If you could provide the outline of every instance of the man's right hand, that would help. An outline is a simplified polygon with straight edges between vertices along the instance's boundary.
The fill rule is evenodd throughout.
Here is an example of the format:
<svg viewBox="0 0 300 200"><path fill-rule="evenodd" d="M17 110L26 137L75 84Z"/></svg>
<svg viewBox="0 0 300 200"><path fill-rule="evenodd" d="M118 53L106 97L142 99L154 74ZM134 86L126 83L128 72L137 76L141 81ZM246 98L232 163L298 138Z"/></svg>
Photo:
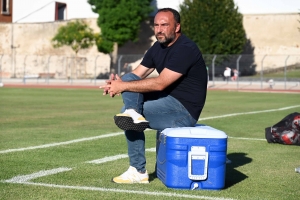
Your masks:
<svg viewBox="0 0 300 200"><path fill-rule="evenodd" d="M100 86L100 88L103 88L103 95L107 95L109 92L108 93L109 87L106 87L106 86L111 84L111 81L115 79L115 75L113 74L111 74L109 80L104 81L106 82L106 85L104 86Z"/></svg>

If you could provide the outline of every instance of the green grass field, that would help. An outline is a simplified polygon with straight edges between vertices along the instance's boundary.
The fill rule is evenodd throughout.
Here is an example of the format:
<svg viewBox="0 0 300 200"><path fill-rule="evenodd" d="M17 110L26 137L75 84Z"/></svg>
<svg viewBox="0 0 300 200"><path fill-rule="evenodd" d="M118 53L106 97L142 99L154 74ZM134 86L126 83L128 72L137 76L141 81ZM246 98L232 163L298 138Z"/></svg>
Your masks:
<svg viewBox="0 0 300 200"><path fill-rule="evenodd" d="M287 70L286 74L286 78L288 79L291 78L298 79L299 81L300 75L300 70L298 69L289 69L291 70ZM268 78L284 78L285 76L284 72L283 71L279 71L279 72L268 73L264 73L263 76L263 77ZM255 74L257 75L252 76L253 78L257 78L261 76L260 73Z"/></svg>
<svg viewBox="0 0 300 200"><path fill-rule="evenodd" d="M155 154L152 150L155 146L155 130L146 131L147 167L150 177L150 184L139 184L121 185L112 183L111 178L124 172L128 167L128 163L126 141L120 129L115 126L113 120L113 115L119 112L122 105L121 97L111 98L107 96L102 96L102 91L77 89L35 89L7 88L0 88L0 199L4 200L31 199L147 199L206 199L210 200L241 199L245 200L262 199L284 199L288 200L299 199L300 195L299 185L300 181L300 175L293 170L300 165L300 147L277 144L268 144L264 138L264 129L276 123L291 112L300 112L300 94L259 93L216 91L209 91L206 104L199 122L224 131L229 136L227 154L232 163L227 165L225 188L219 191L201 190L177 190L168 188L157 178L153 175L155 163ZM103 160L97 164L90 161Z"/></svg>

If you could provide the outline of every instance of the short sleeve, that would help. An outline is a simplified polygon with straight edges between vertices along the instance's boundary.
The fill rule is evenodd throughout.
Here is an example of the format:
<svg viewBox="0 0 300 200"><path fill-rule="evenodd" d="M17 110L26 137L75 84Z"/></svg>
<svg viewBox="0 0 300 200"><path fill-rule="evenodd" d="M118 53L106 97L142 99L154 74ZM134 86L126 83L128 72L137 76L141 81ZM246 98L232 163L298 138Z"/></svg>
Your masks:
<svg viewBox="0 0 300 200"><path fill-rule="evenodd" d="M141 62L141 66L142 65L148 68L154 68L153 55L154 50L152 49L154 49L153 46L145 53L145 54Z"/></svg>

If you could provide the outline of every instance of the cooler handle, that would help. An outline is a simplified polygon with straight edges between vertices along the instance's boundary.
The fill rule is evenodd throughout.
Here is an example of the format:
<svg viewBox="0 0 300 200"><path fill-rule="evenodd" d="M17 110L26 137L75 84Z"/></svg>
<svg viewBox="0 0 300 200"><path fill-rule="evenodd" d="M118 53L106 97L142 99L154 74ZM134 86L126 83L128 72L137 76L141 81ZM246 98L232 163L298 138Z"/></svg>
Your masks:
<svg viewBox="0 0 300 200"><path fill-rule="evenodd" d="M189 179L194 180L203 180L207 179L207 175L208 161L208 152L204 151L206 150L205 147L199 146L192 146L191 149L192 150L188 152L188 175ZM193 175L192 172L192 160L205 160L204 169L204 173L200 175Z"/></svg>

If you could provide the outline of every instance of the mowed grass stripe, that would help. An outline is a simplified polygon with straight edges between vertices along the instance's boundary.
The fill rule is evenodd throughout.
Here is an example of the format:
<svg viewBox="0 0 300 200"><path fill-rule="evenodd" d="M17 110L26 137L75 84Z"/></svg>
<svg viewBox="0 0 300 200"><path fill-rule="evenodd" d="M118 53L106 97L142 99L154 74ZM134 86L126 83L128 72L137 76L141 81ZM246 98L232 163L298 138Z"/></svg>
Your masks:
<svg viewBox="0 0 300 200"><path fill-rule="evenodd" d="M263 110L259 111L255 111L239 113L235 113L223 115L210 117L203 118L199 118L198 121L210 120L213 119L229 117L242 115L257 114L261 113L274 112L278 111L287 110L300 107L300 105L293 105L295 106L291 106L275 109Z"/></svg>
<svg viewBox="0 0 300 200"><path fill-rule="evenodd" d="M155 196L160 198L165 197L169 197L184 198L193 199L212 200L235 200L231 198L215 197L213 197L197 195L189 195L173 193L161 192L157 191L153 192L149 191L129 190L119 189L114 189L97 187L83 186L77 186L61 185L51 184L39 183L25 182L27 183L22 183L25 184L38 186L51 187L49 188L69 189L83 190L92 191L111 192L112 193L127 193L137 195L135 194L148 195Z"/></svg>
<svg viewBox="0 0 300 200"><path fill-rule="evenodd" d="M3 180L0 182L7 183L11 183L27 185L32 185L46 187L65 189L85 190L88 191L96 191L105 192L137 194L154 196L161 197L168 197L185 198L192 199L215 200L235 200L231 198L218 197L214 197L199 195L192 195L173 193L164 192L156 191L155 192L151 191L128 190L122 189L116 189L99 187L83 186L79 186L61 185L55 184L39 183L31 182L31 180L38 178L65 172L73 170L70 168L61 167L56 169L46 170L41 170L41 171L26 175L20 175L7 180ZM129 156L125 155L120 155L108 157L101 159L85 162L88 163L99 164L116 160L128 157ZM155 152L155 148L150 148L145 151L151 152Z"/></svg>
<svg viewBox="0 0 300 200"><path fill-rule="evenodd" d="M210 119L199 122L223 131L229 135L227 154L232 163L226 166L226 185L223 190L216 192L203 190L195 191L174 190L167 188L153 175L156 161L155 153L147 153L147 169L151 177L151 184L117 185L111 182L111 178L124 172L128 166L128 159L118 159L114 161L98 164L90 164L85 162L102 158L126 154L126 139L123 135L98 139L55 147L14 153L0 154L1 164L0 180L8 180L14 177L33 174L42 170L51 170L65 167L73 170L34 179L33 184L43 184L44 186L24 184L0 183L0 199L140 199L183 199L184 197L176 197L162 196L161 193L175 193L179 195L188 195L187 199L192 199L191 195L213 199L231 198L236 199L299 199L299 193L297 187L300 178L294 170L299 164L299 147L291 145L269 144L263 139L265 127L271 126L287 115L293 112L299 112L299 107L291 109L262 113ZM0 96L1 101L0 114L0 150L24 148L75 140L79 138L97 137L109 133L121 132L115 125L112 118L120 109L122 105L121 98L108 98L94 91L47 89L17 89L2 88ZM207 101L200 118L222 116L234 113L245 113L283 108L293 105L299 105L299 95L291 94L284 94L262 93L263 94L217 91L208 91ZM146 148L152 148L155 144L155 131L151 130L145 135L147 139ZM158 193L158 196L138 194L135 191ZM55 187L66 186L71 188L57 188ZM125 192L115 192L120 189ZM86 191L80 187L87 187ZM105 191L98 191L99 187ZM70 189L77 186L79 189ZM89 189L96 187L94 191ZM130 193L126 191L134 191Z"/></svg>
<svg viewBox="0 0 300 200"><path fill-rule="evenodd" d="M0 150L0 154L15 152L22 151L38 149L40 149L52 147L58 146L65 145L82 142L94 140L110 137L118 136L124 134L123 132L118 132L120 133L114 133L103 135L92 137L84 138L73 140L63 142L47 144L43 145L27 147L25 148L9 149L1 151Z"/></svg>
<svg viewBox="0 0 300 200"><path fill-rule="evenodd" d="M15 152L22 151L30 150L47 148L52 147L63 145L71 144L81 142L100 139L110 137L118 136L124 134L123 132L118 132L120 133L111 133L109 134L92 137L84 138L73 140L63 142L47 144L43 145L27 147L25 148L9 149L0 151L0 154ZM272 109L259 111L255 111L240 113L235 113L217 116L204 118L199 119L198 121L210 120L213 119L229 117L242 115L255 114L262 113L279 111L292 109L295 108L300 107L300 105L293 105L295 106L290 106L276 109ZM263 139L248 138L247 139L257 140L261 140ZM232 138L236 138L238 137L234 137ZM241 139L245 139L247 138L243 138Z"/></svg>

